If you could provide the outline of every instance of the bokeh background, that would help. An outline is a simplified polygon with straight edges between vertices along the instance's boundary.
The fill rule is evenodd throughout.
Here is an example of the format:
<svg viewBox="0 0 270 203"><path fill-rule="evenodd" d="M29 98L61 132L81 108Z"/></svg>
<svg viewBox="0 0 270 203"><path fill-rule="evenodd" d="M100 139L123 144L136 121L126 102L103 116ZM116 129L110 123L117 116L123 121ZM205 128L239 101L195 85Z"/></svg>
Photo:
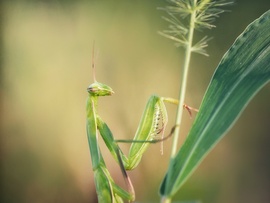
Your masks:
<svg viewBox="0 0 270 203"><path fill-rule="evenodd" d="M153 93L164 96L178 97L183 51L174 47L172 42L158 35L156 31L165 29L166 24L160 17L165 14L155 8L163 6L167 3L161 0L151 1L138 0L130 1L91 0L87 1L41 0L1 1L0 9L1 25L1 76L0 103L1 163L0 174L1 192L0 203L97 202L96 198L85 126L85 104L87 95L86 87L93 82L91 68L91 54L94 40L98 54L96 76L98 80L111 86L116 93L111 97L101 98L99 104L99 113L109 126L117 138L132 139L148 97ZM270 86L268 83L250 103L234 127L211 152L179 192L175 200L200 200L206 203L270 202L270 150L269 146L270 142ZM214 70L222 56L247 25L270 8L270 0L239 0L216 21L217 28L203 33L196 33L198 37L206 35L215 37L209 43L207 50L211 57L193 55L188 85L186 103L198 108ZM160 145L154 145L146 152L139 167L129 173L134 184L138 202L159 202L158 188L167 168L171 145L170 140L164 143L164 155L160 155ZM125 187L119 168L100 138L100 144L108 167L117 183ZM185 113L180 146L191 125L193 120ZM168 104L168 111L170 120L168 132L174 121L176 107ZM127 152L129 144L122 144L123 151Z"/></svg>

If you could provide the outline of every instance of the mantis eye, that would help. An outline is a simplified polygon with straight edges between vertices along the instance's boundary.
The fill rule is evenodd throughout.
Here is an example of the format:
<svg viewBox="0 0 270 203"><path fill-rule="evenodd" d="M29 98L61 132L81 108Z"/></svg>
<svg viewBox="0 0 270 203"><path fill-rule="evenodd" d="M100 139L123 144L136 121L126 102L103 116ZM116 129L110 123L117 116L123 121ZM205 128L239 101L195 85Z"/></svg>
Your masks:
<svg viewBox="0 0 270 203"><path fill-rule="evenodd" d="M112 89L108 86L104 84L96 82L92 84L87 88L88 93L94 96L105 96L112 95L114 93Z"/></svg>
<svg viewBox="0 0 270 203"><path fill-rule="evenodd" d="M92 87L88 87L87 90L89 93L95 92L94 91Z"/></svg>

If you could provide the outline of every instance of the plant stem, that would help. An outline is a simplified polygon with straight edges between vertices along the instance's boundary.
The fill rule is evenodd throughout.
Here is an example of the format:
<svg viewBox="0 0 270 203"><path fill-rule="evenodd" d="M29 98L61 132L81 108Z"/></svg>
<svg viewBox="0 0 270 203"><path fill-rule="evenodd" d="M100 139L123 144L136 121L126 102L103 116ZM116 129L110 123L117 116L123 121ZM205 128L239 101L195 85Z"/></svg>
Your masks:
<svg viewBox="0 0 270 203"><path fill-rule="evenodd" d="M178 140L179 136L181 121L182 121L183 107L184 102L185 98L186 90L188 75L188 71L191 57L192 49L192 44L194 32L195 25L196 11L193 11L190 17L189 33L188 36L188 41L186 45L184 63L182 75L182 83L180 88L179 97L179 103L176 116L176 120L175 125L176 127L174 133L174 137L172 149L171 154L171 158L173 158L175 156L177 149ZM198 0L194 0L194 5L196 5L196 1Z"/></svg>
<svg viewBox="0 0 270 203"><path fill-rule="evenodd" d="M174 136L172 147L171 156L171 162L170 162L168 171L167 176L167 181L170 181L173 168L171 163L174 158L177 151L177 146L179 137L180 127L182 119L183 110L183 106L185 98L187 82L188 75L188 71L190 63L192 50L192 45L195 26L196 12L197 11L193 11L190 17L189 32L185 49L185 55L183 68L182 77L182 83L180 88L179 97L179 102L176 117ZM161 203L171 203L171 198L169 197L163 196L161 200ZM196 5L198 0L194 0L194 5Z"/></svg>

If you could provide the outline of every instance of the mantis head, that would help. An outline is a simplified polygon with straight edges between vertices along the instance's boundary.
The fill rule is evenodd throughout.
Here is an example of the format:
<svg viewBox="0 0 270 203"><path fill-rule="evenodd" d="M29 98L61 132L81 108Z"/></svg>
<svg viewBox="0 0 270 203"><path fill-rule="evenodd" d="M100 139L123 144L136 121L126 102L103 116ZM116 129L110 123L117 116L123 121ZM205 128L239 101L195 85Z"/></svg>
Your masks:
<svg viewBox="0 0 270 203"><path fill-rule="evenodd" d="M95 64L94 49L94 45L93 43L92 58L92 65L93 77L94 83L90 85L87 89L88 93L92 96L109 96L113 94L114 92L111 87L102 83L100 83L96 81L95 72Z"/></svg>
<svg viewBox="0 0 270 203"><path fill-rule="evenodd" d="M109 86L102 83L100 83L96 81L94 83L90 85L87 89L88 93L93 96L109 96L113 94L114 92L110 86L109 88Z"/></svg>

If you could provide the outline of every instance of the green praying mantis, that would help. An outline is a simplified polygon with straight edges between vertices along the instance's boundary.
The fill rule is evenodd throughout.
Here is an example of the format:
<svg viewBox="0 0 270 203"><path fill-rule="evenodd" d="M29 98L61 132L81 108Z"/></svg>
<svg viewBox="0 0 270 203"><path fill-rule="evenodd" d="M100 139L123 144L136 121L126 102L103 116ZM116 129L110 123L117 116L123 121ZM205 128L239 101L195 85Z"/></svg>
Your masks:
<svg viewBox="0 0 270 203"><path fill-rule="evenodd" d="M99 203L121 203L125 200L130 201L135 201L135 194L133 186L129 177L126 171L134 169L139 163L143 154L147 149L150 143L155 143L163 141L172 135L174 128L172 128L171 132L168 136L164 137L164 133L168 119L167 113L164 102L168 102L174 104L178 104L178 100L170 98L153 95L149 98L135 135L134 140L115 140L112 133L107 125L98 114L97 109L98 98L102 96L109 96L114 93L111 87L105 84L96 81L95 74L94 51L93 47L92 60L92 65L94 82L87 88L88 96L86 108L87 112L87 133L92 163L92 167L94 174L94 179ZM115 183L107 168L101 153L98 143L98 131L112 155L120 167L124 179L127 186L127 190L123 189ZM126 156L119 147L118 142L131 142L131 146L128 155ZM186 108L191 116L191 110L196 110L184 104L184 108Z"/></svg>

